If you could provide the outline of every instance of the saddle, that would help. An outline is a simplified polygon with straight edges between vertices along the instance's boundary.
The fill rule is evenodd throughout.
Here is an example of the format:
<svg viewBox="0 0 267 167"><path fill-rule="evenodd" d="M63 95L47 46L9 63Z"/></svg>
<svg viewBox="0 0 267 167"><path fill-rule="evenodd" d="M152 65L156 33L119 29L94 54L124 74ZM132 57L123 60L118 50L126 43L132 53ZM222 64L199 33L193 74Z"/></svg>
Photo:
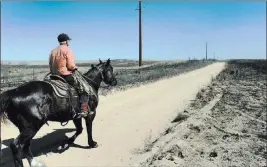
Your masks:
<svg viewBox="0 0 267 167"><path fill-rule="evenodd" d="M78 93L76 89L72 86L67 83L64 78L61 77L57 75L50 75L50 77L49 78L45 78L44 81L45 82L50 84L53 88L56 95L60 97L67 98L74 97L78 97Z"/></svg>

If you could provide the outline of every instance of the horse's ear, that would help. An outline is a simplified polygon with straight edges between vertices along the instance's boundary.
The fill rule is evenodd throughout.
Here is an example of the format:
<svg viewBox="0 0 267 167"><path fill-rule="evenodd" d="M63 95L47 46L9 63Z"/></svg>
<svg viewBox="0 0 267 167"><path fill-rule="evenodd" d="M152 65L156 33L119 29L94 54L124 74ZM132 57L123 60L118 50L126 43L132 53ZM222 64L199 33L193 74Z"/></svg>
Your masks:
<svg viewBox="0 0 267 167"><path fill-rule="evenodd" d="M91 66L93 69L95 67L92 63Z"/></svg>
<svg viewBox="0 0 267 167"><path fill-rule="evenodd" d="M110 63L110 57L107 61L107 65L111 64Z"/></svg>
<svg viewBox="0 0 267 167"><path fill-rule="evenodd" d="M99 59L100 64L104 63Z"/></svg>

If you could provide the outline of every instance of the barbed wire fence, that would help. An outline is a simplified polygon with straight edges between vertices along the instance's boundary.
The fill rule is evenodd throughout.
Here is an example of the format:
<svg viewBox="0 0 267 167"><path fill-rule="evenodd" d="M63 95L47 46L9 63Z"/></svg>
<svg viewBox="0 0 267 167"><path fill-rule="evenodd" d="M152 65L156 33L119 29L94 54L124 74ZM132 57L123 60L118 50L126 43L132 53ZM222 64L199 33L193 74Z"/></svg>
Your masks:
<svg viewBox="0 0 267 167"><path fill-rule="evenodd" d="M20 65L16 66L6 64L8 65L1 65L1 81L0 92L17 87L18 86L27 82L35 80L43 80L45 76L49 73L49 69L48 67L40 66L34 66ZM144 65L142 66L144 67L140 67L132 66L133 67L121 66L123 67L117 66L115 70L116 71L133 70L137 70L137 69L141 70L144 68L158 64L165 64L167 63L159 62L157 63ZM84 67L80 67L81 72L85 72L89 68L85 66ZM199 60L194 57L193 58L189 57L188 58L188 62ZM216 61L216 58L212 59L208 59L209 61L212 60ZM205 57L204 59L203 57L202 61L206 61Z"/></svg>
<svg viewBox="0 0 267 167"><path fill-rule="evenodd" d="M5 90L13 88L22 84L29 81L38 80L42 80L47 73L48 73L48 69L45 69L33 67L27 68L29 67L20 67L18 68L10 66L1 66L1 83L0 92L4 91Z"/></svg>
<svg viewBox="0 0 267 167"><path fill-rule="evenodd" d="M1 81L0 79L1 84L0 88L0 92L16 87L26 82L32 81L35 80L43 80L45 76L49 73L49 68L47 67L34 66L20 65L16 66L8 65L1 65ZM88 69L86 68L88 67L80 67L81 72L83 72Z"/></svg>

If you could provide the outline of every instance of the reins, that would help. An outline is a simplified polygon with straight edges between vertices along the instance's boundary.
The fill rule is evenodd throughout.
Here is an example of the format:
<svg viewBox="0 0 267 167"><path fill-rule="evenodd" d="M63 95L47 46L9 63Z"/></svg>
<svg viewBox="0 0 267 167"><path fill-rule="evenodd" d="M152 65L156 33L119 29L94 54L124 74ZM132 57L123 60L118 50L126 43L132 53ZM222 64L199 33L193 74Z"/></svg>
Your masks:
<svg viewBox="0 0 267 167"><path fill-rule="evenodd" d="M92 79L88 78L86 75L82 74L78 71L82 76L91 81L97 84L94 80L97 75L93 77L95 78ZM96 74L100 73L101 74L101 78L103 81L104 77L103 74L98 67L94 67L98 69L98 73ZM87 71L87 73L88 73L88 72Z"/></svg>

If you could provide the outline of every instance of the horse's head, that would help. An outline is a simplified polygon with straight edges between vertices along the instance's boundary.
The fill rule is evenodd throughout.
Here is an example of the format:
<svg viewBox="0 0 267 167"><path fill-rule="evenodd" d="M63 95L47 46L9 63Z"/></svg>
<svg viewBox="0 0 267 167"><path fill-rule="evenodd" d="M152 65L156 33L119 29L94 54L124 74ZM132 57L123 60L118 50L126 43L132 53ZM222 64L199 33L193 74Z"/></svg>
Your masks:
<svg viewBox="0 0 267 167"><path fill-rule="evenodd" d="M112 86L116 86L117 84L117 78L116 80L115 75L113 71L113 67L112 67L110 59L109 58L106 62L102 62L99 58L99 64L95 66L93 65L92 64L92 69L90 70L97 70L101 75L102 79L104 82L105 83Z"/></svg>

